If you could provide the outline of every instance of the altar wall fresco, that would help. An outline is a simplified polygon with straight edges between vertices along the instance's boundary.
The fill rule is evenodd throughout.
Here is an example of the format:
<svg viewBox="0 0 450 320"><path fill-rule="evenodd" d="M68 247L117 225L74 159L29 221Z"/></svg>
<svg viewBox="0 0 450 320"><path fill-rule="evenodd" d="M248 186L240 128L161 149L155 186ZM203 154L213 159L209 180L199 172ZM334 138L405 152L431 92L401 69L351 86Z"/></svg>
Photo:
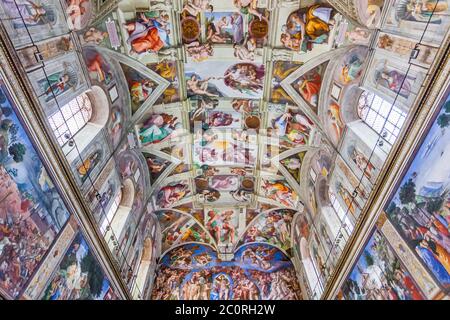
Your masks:
<svg viewBox="0 0 450 320"><path fill-rule="evenodd" d="M174 249L163 257L159 268L156 282L152 295L152 299L165 300L181 299L188 300L295 300L300 299L301 293L293 266L288 257L276 248L266 244L253 244L245 245L238 249L234 261L222 261L218 260L215 252L210 247L197 244L188 244Z"/></svg>

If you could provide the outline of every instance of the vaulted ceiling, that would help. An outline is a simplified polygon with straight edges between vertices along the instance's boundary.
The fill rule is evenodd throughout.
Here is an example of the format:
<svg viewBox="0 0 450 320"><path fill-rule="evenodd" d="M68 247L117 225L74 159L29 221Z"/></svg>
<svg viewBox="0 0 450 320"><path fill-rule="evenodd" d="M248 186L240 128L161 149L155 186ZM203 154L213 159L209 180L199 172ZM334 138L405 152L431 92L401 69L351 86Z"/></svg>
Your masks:
<svg viewBox="0 0 450 320"><path fill-rule="evenodd" d="M314 256L322 280L329 277L342 249L362 211L385 160L404 122L409 106L416 97L437 49L432 38L428 57L419 55L413 78L398 72L408 63L409 55L391 49L392 61L388 60L383 40L406 41L374 30L381 24L384 1L213 0L165 1L132 0L106 1L71 0L66 3L68 25L55 24L49 32L61 37L36 46L47 61L44 70L51 87L41 85L42 71L26 57L34 56L25 35L20 33L12 40L48 115L86 90L93 104L89 133L77 134L61 147L74 170L76 180L92 205L95 217L115 251L135 247L151 229L141 217L147 213L159 222L156 247L163 267L193 269L227 261L229 267L240 268L239 261L252 265L257 270L273 270L261 261L273 259L289 263L291 258ZM398 119L389 133L363 120L375 98L378 105L398 105ZM114 217L103 217L113 205L116 184L121 186L120 207ZM164 291L164 282L173 276L170 270L160 277L158 298L170 298L172 293ZM130 250L122 257L132 268L142 256ZM390 8L387 31L400 16ZM300 298L299 288L293 286L285 298ZM129 208L131 215L120 217L123 207ZM53 86L50 78L62 67L56 81ZM49 89L57 102L55 106L48 97ZM39 33L33 33L34 41L42 40ZM142 238L132 236L134 227ZM393 71L407 84L400 84ZM267 247L278 249L275 255ZM110 229L119 233L110 236ZM49 6L46 11L57 13Z"/></svg>
<svg viewBox="0 0 450 320"><path fill-rule="evenodd" d="M355 25L326 2L287 2L277 9L254 1L239 7L231 2L207 1L214 9L199 9L193 3L184 5L178 17L160 2L153 7L146 2L126 0L119 2L117 10L96 21L80 35L83 45L83 55L92 83L104 87L116 84L125 107L119 111L122 123L131 122L137 138L136 145L149 169L151 201L163 227L163 252L184 242L204 242L212 245L224 259L232 259L233 249L246 242L267 241L286 251L290 249L291 224L295 213L316 209L310 189L314 184L310 177L311 166L322 155L331 157L343 134L344 122L340 118L338 106L329 108L332 82L337 82L342 91L358 83L363 72L367 48L359 44L369 43L370 31L361 29L354 33ZM330 169L331 158L319 164L320 174L326 176ZM267 230L272 215L276 217L274 230ZM307 21L304 34L300 32L303 20ZM179 58L180 45L185 47L184 55ZM346 117L356 117L349 111Z"/></svg>

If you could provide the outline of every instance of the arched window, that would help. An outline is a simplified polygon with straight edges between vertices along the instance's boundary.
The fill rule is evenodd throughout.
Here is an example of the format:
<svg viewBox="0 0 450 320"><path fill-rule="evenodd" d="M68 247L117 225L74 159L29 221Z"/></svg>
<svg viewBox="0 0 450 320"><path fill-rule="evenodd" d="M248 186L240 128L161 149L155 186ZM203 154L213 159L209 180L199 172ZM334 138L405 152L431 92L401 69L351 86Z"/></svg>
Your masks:
<svg viewBox="0 0 450 320"><path fill-rule="evenodd" d="M118 240L124 230L126 222L128 217L131 212L135 195L135 190L134 185L131 179L126 179L122 184L120 195L116 196L114 203L108 211L107 215L101 225L100 229L104 235L107 240L112 233ZM111 227L109 232L105 232L108 225Z"/></svg>
<svg viewBox="0 0 450 320"><path fill-rule="evenodd" d="M383 137L386 141L392 145L397 138L406 118L407 113L373 93L368 91L364 91L359 98L358 107L358 116L379 135Z"/></svg>
<svg viewBox="0 0 450 320"><path fill-rule="evenodd" d="M82 129L89 121L92 115L92 103L87 93L83 93L65 105L61 107L59 111L49 117L49 122L52 129L60 146L62 146Z"/></svg>
<svg viewBox="0 0 450 320"><path fill-rule="evenodd" d="M115 214L116 213L121 202L122 197L122 193L123 192L119 191L114 199L114 200L111 206L106 215L106 217L103 221L100 228L100 229L103 235L104 233L105 235L107 226L111 223Z"/></svg>
<svg viewBox="0 0 450 320"><path fill-rule="evenodd" d="M320 272L315 262L311 257L309 246L307 241L303 236L300 241L300 245L301 259L305 275L312 293L312 298L319 299L323 291L323 286L320 280Z"/></svg>
<svg viewBox="0 0 450 320"><path fill-rule="evenodd" d="M354 227L353 224L348 217L346 213L346 212L337 199L334 193L330 192L329 193L329 197L333 208L336 213L339 220L342 224L348 235L350 235Z"/></svg>

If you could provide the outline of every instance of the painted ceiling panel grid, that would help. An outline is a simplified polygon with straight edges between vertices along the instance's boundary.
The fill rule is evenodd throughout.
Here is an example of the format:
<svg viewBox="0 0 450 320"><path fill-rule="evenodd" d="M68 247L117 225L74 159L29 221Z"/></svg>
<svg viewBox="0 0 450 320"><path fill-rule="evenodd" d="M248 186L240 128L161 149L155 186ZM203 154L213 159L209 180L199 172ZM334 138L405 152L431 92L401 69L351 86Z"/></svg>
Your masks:
<svg viewBox="0 0 450 320"><path fill-rule="evenodd" d="M0 0L0 15L49 123L48 127L65 141L61 146L73 170L74 178L89 202L100 231L116 259L123 278L135 299L296 299L320 297L356 224L392 146L398 136L443 39L442 29L449 28L448 8L439 2L429 28L423 25L431 9L431 1L424 1L421 14L411 17L404 1L383 1L205 0L147 1L130 0L112 1L76 0L50 3L13 0ZM65 107L83 92L89 97L90 105L78 102L72 108ZM422 49L413 60L409 56L417 44ZM416 44L419 30L427 41ZM85 121L78 114L92 114Z"/></svg>

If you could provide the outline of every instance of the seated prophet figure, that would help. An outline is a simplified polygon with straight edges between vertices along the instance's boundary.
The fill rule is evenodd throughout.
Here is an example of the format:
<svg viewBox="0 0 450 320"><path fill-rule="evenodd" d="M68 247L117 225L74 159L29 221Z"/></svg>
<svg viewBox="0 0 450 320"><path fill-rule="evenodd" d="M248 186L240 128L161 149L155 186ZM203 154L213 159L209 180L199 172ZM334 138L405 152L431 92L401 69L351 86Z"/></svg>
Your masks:
<svg viewBox="0 0 450 320"><path fill-rule="evenodd" d="M332 14L333 8L324 7L318 4L313 6L309 8L306 14L306 20L305 33L309 36L312 41L317 41L319 37L322 37L330 32L330 26L334 25L334 21L332 18Z"/></svg>
<svg viewBox="0 0 450 320"><path fill-rule="evenodd" d="M176 134L176 127L177 117L162 113L164 114L157 114L153 115L144 123L142 128L139 131L140 139L143 144L156 143L164 141L172 137Z"/></svg>
<svg viewBox="0 0 450 320"><path fill-rule="evenodd" d="M296 50L306 51L311 50L311 43L316 43L318 44L323 43L328 40L328 35L331 30L330 26L334 26L334 19L332 19L333 11L334 9L317 4L317 5L312 6L304 13L298 11L291 14L288 19L287 24L283 27L282 42L287 47Z"/></svg>
<svg viewBox="0 0 450 320"><path fill-rule="evenodd" d="M141 14L139 18L136 21L125 23L124 26L129 35L127 42L131 47L130 51L139 54L147 52L159 52L168 42L168 38L169 30L167 29L167 25L170 18L167 14L163 15L159 18L147 18L145 14ZM165 36L165 41L161 38Z"/></svg>

